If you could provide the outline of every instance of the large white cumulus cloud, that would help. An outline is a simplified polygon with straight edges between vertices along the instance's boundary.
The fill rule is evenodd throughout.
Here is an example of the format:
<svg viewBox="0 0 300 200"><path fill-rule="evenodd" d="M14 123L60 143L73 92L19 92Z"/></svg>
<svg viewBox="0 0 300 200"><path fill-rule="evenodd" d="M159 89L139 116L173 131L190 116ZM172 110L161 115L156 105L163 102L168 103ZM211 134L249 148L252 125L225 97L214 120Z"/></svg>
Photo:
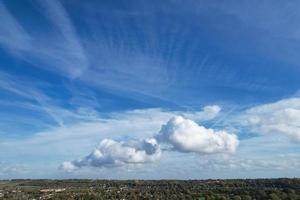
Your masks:
<svg viewBox="0 0 300 200"><path fill-rule="evenodd" d="M167 124L163 125L157 137L158 141L170 144L173 148L175 150L183 152L194 152L203 154L218 153L234 153L238 146L239 142L237 136L233 134L230 134L224 131L216 131L212 129L208 129L204 127L199 125L193 121L179 116L174 117L167 122Z"/></svg>
<svg viewBox="0 0 300 200"><path fill-rule="evenodd" d="M286 135L297 141L300 141L300 98L288 98L290 99L285 99L274 103L257 106L247 110L238 118L238 122L243 126L247 127L250 131L262 134L273 134L273 133Z"/></svg>
<svg viewBox="0 0 300 200"><path fill-rule="evenodd" d="M87 156L82 159L75 160L71 162L65 162L62 164L62 168L67 171L71 171L77 168L80 168L85 166L94 167L112 167L121 166L127 164L137 164L142 163L153 162L159 159L161 155L161 151L159 145L155 139L151 138L152 139L147 139L139 141L120 142L109 139L103 139L95 150Z"/></svg>

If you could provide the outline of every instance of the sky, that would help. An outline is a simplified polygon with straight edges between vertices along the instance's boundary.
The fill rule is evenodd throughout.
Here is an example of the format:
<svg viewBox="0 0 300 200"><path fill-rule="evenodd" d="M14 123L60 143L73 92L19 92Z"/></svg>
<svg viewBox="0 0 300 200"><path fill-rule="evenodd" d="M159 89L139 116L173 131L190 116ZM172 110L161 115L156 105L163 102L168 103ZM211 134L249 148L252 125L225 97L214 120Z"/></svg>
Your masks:
<svg viewBox="0 0 300 200"><path fill-rule="evenodd" d="M0 0L0 179L25 178L41 178L58 179L75 178L108 179L186 179L300 177L300 58L298 54L300 47L300 1L275 1L171 0L160 1L116 0L82 1L78 0Z"/></svg>

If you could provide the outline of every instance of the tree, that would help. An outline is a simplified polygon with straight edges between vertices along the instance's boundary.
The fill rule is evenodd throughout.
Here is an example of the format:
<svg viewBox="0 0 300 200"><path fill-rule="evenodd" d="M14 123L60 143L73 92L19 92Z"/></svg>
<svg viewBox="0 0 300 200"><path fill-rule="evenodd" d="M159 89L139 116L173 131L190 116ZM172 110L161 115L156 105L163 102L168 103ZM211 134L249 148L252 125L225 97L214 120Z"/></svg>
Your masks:
<svg viewBox="0 0 300 200"><path fill-rule="evenodd" d="M272 200L280 200L282 199L278 197L275 193L272 193L269 195Z"/></svg>
<svg viewBox="0 0 300 200"><path fill-rule="evenodd" d="M237 195L233 197L233 200L241 200L242 198L238 195Z"/></svg>

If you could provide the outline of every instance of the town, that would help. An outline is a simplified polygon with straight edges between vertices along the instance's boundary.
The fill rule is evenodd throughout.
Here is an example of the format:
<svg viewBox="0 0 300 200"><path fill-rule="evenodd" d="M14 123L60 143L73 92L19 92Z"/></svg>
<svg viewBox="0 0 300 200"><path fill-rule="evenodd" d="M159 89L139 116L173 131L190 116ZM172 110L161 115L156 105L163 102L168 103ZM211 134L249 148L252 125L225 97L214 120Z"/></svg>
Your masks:
<svg viewBox="0 0 300 200"><path fill-rule="evenodd" d="M300 199L300 179L246 179L224 180L83 180L79 179L65 180L6 180L0 181L0 199L29 199L33 200L44 199L53 199L88 200L92 199L99 200L109 199L113 200L138 199L161 199L166 200L170 199L223 200L253 200L266 199L277 200L281 199L286 200L293 200Z"/></svg>

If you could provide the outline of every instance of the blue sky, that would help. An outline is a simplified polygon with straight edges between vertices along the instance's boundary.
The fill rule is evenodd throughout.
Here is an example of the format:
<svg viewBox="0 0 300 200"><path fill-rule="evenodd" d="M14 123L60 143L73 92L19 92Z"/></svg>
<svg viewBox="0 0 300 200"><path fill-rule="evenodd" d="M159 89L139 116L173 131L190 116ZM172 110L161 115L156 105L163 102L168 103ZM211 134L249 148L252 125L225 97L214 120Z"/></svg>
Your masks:
<svg viewBox="0 0 300 200"><path fill-rule="evenodd" d="M299 57L300 35L298 2L268 1L181 1L177 0L167 1L101 1L30 0L26 1L2 0L0 7L0 178L113 178L173 179L281 177L299 177L300 173L300 127L300 77Z"/></svg>

